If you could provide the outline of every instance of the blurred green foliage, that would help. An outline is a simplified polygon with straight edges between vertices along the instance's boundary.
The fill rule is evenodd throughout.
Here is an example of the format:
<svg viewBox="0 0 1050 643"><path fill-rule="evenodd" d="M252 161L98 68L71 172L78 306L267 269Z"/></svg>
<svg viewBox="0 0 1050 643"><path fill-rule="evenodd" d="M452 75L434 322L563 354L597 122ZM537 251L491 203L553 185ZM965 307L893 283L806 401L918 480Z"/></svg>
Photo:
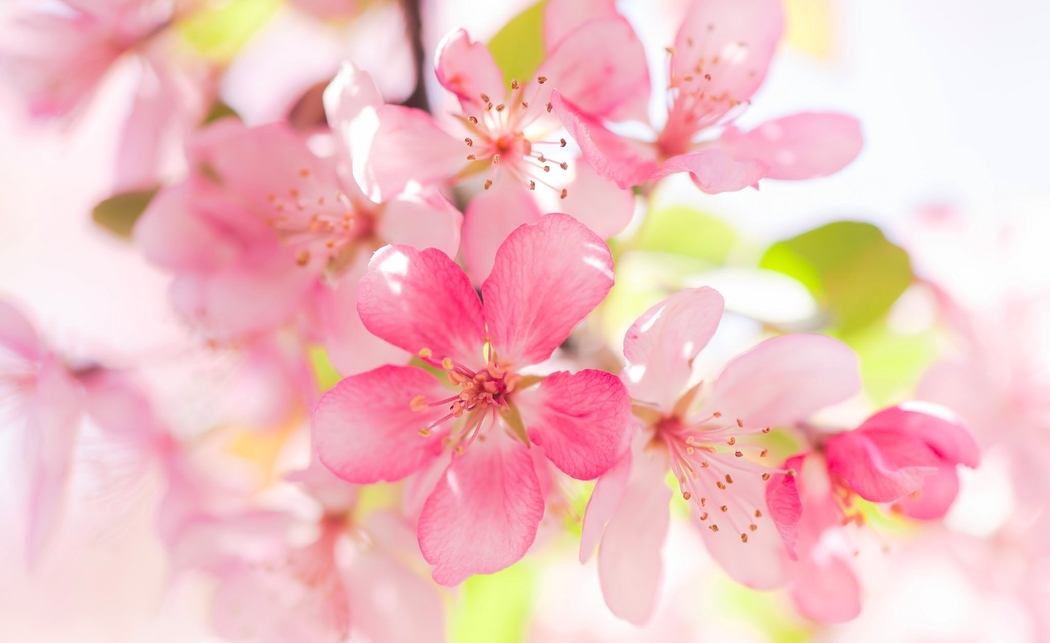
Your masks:
<svg viewBox="0 0 1050 643"><path fill-rule="evenodd" d="M320 390L324 392L336 385L342 378L328 359L327 354L324 348L320 346L314 346L309 348L308 353L308 357Z"/></svg>
<svg viewBox="0 0 1050 643"><path fill-rule="evenodd" d="M531 609L532 599L537 573L532 561L525 559L499 572L489 575L476 575L469 578L462 584L460 600L453 614L451 625L453 643L516 643L523 640Z"/></svg>
<svg viewBox="0 0 1050 643"><path fill-rule="evenodd" d="M523 82L531 79L543 61L545 54L542 32L542 26L545 0L530 7L508 22L488 43L489 49L497 65L504 73L504 82L509 92L512 79L516 79Z"/></svg>
<svg viewBox="0 0 1050 643"><path fill-rule="evenodd" d="M270 18L281 5L280 0L232 0L224 3L208 3L177 24L177 28L185 42L198 54L214 62L221 63L228 63L248 41Z"/></svg>
<svg viewBox="0 0 1050 643"><path fill-rule="evenodd" d="M130 240L135 223L149 204L157 192L158 188L125 192L110 197L102 201L93 209L92 218L97 225L109 232L121 238Z"/></svg>
<svg viewBox="0 0 1050 643"><path fill-rule="evenodd" d="M648 214L637 236L637 248L646 251L671 253L706 261L715 265L724 264L732 247L737 243L738 236L731 226L719 219L692 208L680 205L674 205L651 210Z"/></svg>

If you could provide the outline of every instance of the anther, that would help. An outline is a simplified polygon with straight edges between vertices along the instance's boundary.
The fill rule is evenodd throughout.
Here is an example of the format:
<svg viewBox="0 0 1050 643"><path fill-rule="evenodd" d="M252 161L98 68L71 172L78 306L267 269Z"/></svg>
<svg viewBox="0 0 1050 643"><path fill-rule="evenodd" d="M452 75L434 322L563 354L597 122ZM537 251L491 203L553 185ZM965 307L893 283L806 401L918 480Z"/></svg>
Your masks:
<svg viewBox="0 0 1050 643"><path fill-rule="evenodd" d="M705 510L700 516L700 520L703 521L707 519L708 518L708 514Z"/></svg>
<svg viewBox="0 0 1050 643"><path fill-rule="evenodd" d="M419 357L423 359L429 359L433 354L431 349L427 348L422 348L418 353Z"/></svg>
<svg viewBox="0 0 1050 643"><path fill-rule="evenodd" d="M476 117L473 116L469 116L468 119L472 124L476 125L480 122L479 121Z"/></svg>
<svg viewBox="0 0 1050 643"><path fill-rule="evenodd" d="M730 474L727 473L725 476L725 482L728 484L732 484L733 480Z"/></svg>
<svg viewBox="0 0 1050 643"><path fill-rule="evenodd" d="M425 438L430 436L431 432L429 428L425 427L424 427L420 429L419 428L418 435Z"/></svg>
<svg viewBox="0 0 1050 643"><path fill-rule="evenodd" d="M561 162L559 165L561 169L566 170L568 169L568 165L567 162Z"/></svg>
<svg viewBox="0 0 1050 643"><path fill-rule="evenodd" d="M452 370L454 365L453 360L449 357L444 357L441 362L442 368L447 371Z"/></svg>
<svg viewBox="0 0 1050 643"><path fill-rule="evenodd" d="M563 199L567 198L568 194L567 189L563 188L560 194L560 198Z"/></svg>
<svg viewBox="0 0 1050 643"><path fill-rule="evenodd" d="M766 457L768 454L768 449L764 448L760 451L760 457Z"/></svg>
<svg viewBox="0 0 1050 643"><path fill-rule="evenodd" d="M770 433L771 429L771 427L764 427L761 432L764 434L766 434Z"/></svg>
<svg viewBox="0 0 1050 643"><path fill-rule="evenodd" d="M521 104L524 109L528 109L529 105L528 102L524 101L523 100Z"/></svg>
<svg viewBox="0 0 1050 643"><path fill-rule="evenodd" d="M548 165L543 166L543 168L544 171L549 173L550 171L550 166Z"/></svg>
<svg viewBox="0 0 1050 643"><path fill-rule="evenodd" d="M736 421L737 425L742 428L744 425L743 420L738 418Z"/></svg>
<svg viewBox="0 0 1050 643"><path fill-rule="evenodd" d="M762 516L762 514L760 510L756 509L754 513L755 518L761 518Z"/></svg>
<svg viewBox="0 0 1050 643"><path fill-rule="evenodd" d="M539 76L538 78L537 76L537 82L542 85L543 84L547 81L547 77L543 76Z"/></svg>
<svg viewBox="0 0 1050 643"><path fill-rule="evenodd" d="M707 506L706 505L706 497L701 497L701 507Z"/></svg>
<svg viewBox="0 0 1050 643"><path fill-rule="evenodd" d="M497 164L499 163L501 158L500 154L494 154L492 158L492 162L493 164Z"/></svg>
<svg viewBox="0 0 1050 643"><path fill-rule="evenodd" d="M724 513L728 511L728 506L726 505L722 505L721 507L720 505L720 510Z"/></svg>
<svg viewBox="0 0 1050 643"><path fill-rule="evenodd" d="M734 452L734 456L738 458L743 457L743 453L740 451L738 450Z"/></svg>
<svg viewBox="0 0 1050 643"><path fill-rule="evenodd" d="M306 249L298 251L296 255L296 263L300 266L304 266L308 264L310 258L310 254Z"/></svg>
<svg viewBox="0 0 1050 643"><path fill-rule="evenodd" d="M505 105L501 103L495 107L497 112L501 112L505 109Z"/></svg>
<svg viewBox="0 0 1050 643"><path fill-rule="evenodd" d="M709 526L709 529L713 532L718 532L718 528L717 524L713 524Z"/></svg>
<svg viewBox="0 0 1050 643"><path fill-rule="evenodd" d="M690 500L691 498L691 493L688 491L684 491L682 495L685 500Z"/></svg>
<svg viewBox="0 0 1050 643"><path fill-rule="evenodd" d="M481 100L485 103L489 103L490 99L485 93L481 93L480 96Z"/></svg>
<svg viewBox="0 0 1050 643"><path fill-rule="evenodd" d="M767 472L762 474L762 478L764 481L768 481L770 479L771 475L771 474Z"/></svg>
<svg viewBox="0 0 1050 643"><path fill-rule="evenodd" d="M493 183L491 179L485 181L483 188L486 190L490 189Z"/></svg>
<svg viewBox="0 0 1050 643"><path fill-rule="evenodd" d="M548 113L552 112L553 107L551 102L547 102L546 105L546 110Z"/></svg>
<svg viewBox="0 0 1050 643"><path fill-rule="evenodd" d="M748 542L748 535L745 533L741 533L740 536L741 540L744 544Z"/></svg>
<svg viewBox="0 0 1050 643"><path fill-rule="evenodd" d="M716 481L716 485L720 490L724 490L727 488L725 484L721 481Z"/></svg>
<svg viewBox="0 0 1050 643"><path fill-rule="evenodd" d="M466 137L468 138L465 138L465 143L469 146L473 146L473 141L470 137Z"/></svg>
<svg viewBox="0 0 1050 643"><path fill-rule="evenodd" d="M476 155L474 154L470 154L468 155L467 155L466 159L472 161L476 160Z"/></svg>
<svg viewBox="0 0 1050 643"><path fill-rule="evenodd" d="M752 523L753 524L749 524L749 530L753 532L757 530L758 526Z"/></svg>
<svg viewBox="0 0 1050 643"><path fill-rule="evenodd" d="M721 412L717 411L716 411L712 414L714 418L719 418L722 416Z"/></svg>
<svg viewBox="0 0 1050 643"><path fill-rule="evenodd" d="M511 84L511 89L515 90L519 88L519 84L517 78L513 78Z"/></svg>
<svg viewBox="0 0 1050 643"><path fill-rule="evenodd" d="M306 168L304 168L299 171L300 176L305 177L309 176L310 172L310 170Z"/></svg>
<svg viewBox="0 0 1050 643"><path fill-rule="evenodd" d="M411 410L416 412L421 411L427 408L428 404L426 403L424 395L417 395L411 400L410 405Z"/></svg>
<svg viewBox="0 0 1050 643"><path fill-rule="evenodd" d="M727 440L727 444L731 446L734 445L735 445L736 441L735 437L732 437L732 436Z"/></svg>
<svg viewBox="0 0 1050 643"><path fill-rule="evenodd" d="M560 147L564 148L565 146L566 148L567 143L566 139L562 138L559 141Z"/></svg>
<svg viewBox="0 0 1050 643"><path fill-rule="evenodd" d="M529 183L529 189L531 190L535 190L536 185L535 181L530 180Z"/></svg>

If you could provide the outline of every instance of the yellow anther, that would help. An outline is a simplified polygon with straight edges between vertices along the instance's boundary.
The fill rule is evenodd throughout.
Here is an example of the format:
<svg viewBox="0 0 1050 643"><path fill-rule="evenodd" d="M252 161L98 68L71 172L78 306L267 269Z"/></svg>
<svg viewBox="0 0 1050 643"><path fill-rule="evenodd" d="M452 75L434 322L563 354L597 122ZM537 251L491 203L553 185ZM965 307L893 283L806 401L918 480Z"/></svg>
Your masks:
<svg viewBox="0 0 1050 643"><path fill-rule="evenodd" d="M414 411L418 412L428 408L428 404L426 403L424 395L417 395L411 400L410 404L410 408Z"/></svg>
<svg viewBox="0 0 1050 643"><path fill-rule="evenodd" d="M429 359L433 354L432 350L428 348L423 348L418 353L419 357L423 359Z"/></svg>
<svg viewBox="0 0 1050 643"><path fill-rule="evenodd" d="M451 371L454 365L452 359L448 357L444 357L441 362L442 368L447 371Z"/></svg>
<svg viewBox="0 0 1050 643"><path fill-rule="evenodd" d="M431 432L429 428L425 427L424 427L420 429L419 428L418 435L425 438L430 436Z"/></svg>

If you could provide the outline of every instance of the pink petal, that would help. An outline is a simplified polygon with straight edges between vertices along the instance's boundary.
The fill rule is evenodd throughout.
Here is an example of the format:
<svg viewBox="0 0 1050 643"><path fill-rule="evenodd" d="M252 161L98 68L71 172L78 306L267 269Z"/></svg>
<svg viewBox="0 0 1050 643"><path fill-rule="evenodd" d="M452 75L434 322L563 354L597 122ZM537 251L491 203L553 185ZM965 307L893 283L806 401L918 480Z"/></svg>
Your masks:
<svg viewBox="0 0 1050 643"><path fill-rule="evenodd" d="M748 426L789 426L807 418L820 409L845 400L861 389L857 355L845 344L838 340L820 335L793 334L769 339L730 361L714 383L711 397L704 409L721 412L726 418L741 419Z"/></svg>
<svg viewBox="0 0 1050 643"><path fill-rule="evenodd" d="M669 465L664 452L649 450L635 458L629 483L605 530L599 549L598 560L599 579L606 604L615 615L637 625L642 625L650 618L655 608L663 571L661 551L669 531L671 490L665 480Z"/></svg>
<svg viewBox="0 0 1050 643"><path fill-rule="evenodd" d="M648 122L648 105L650 93L650 81L644 48L628 21L619 15L604 19L590 20L576 29L553 49L548 45L548 56L538 71L538 75L547 76L552 86L578 109L595 118L607 118L614 121L629 120Z"/></svg>
<svg viewBox="0 0 1050 643"><path fill-rule="evenodd" d="M144 188L157 183L161 160L162 140L179 113L179 97L169 79L163 77L163 70L141 61L140 76L129 114L121 129L115 169L115 189L121 191Z"/></svg>
<svg viewBox="0 0 1050 643"><path fill-rule="evenodd" d="M893 429L869 428L840 433L832 436L826 441L825 448L829 472L842 476L858 495L873 502L891 502L920 489L925 478L936 472L941 460L921 439Z"/></svg>
<svg viewBox="0 0 1050 643"><path fill-rule="evenodd" d="M483 109L488 102L501 102L506 95L503 73L496 64L487 46L479 42L472 42L466 31L461 28L446 35L438 46L435 65L437 77L441 85L458 96L463 110L473 114L479 107ZM481 99L482 94L486 96L488 100Z"/></svg>
<svg viewBox="0 0 1050 643"><path fill-rule="evenodd" d="M676 36L670 72L692 91L710 96L725 96L740 102L747 101L763 81L783 29L783 12L780 0L742 0L731 2L720 0L693 0Z"/></svg>
<svg viewBox="0 0 1050 643"><path fill-rule="evenodd" d="M14 306L0 298L0 346L28 360L35 360L39 358L42 347L38 336L32 324L27 317Z"/></svg>
<svg viewBox="0 0 1050 643"><path fill-rule="evenodd" d="M111 437L128 441L141 447L155 446L168 437L168 431L155 413L146 394L130 376L127 372L101 369L79 378L86 392L86 411L96 425Z"/></svg>
<svg viewBox="0 0 1050 643"><path fill-rule="evenodd" d="M641 401L654 404L663 412L670 413L679 395L683 392L691 374L693 361L714 335L723 314L724 300L718 292L708 287L682 290L668 297L645 312L629 329L624 339L624 354L627 364L621 375L632 397Z"/></svg>
<svg viewBox="0 0 1050 643"><path fill-rule="evenodd" d="M627 447L630 437L630 399L625 388L616 376L606 372L588 369L573 373L558 371L546 377L539 387L512 394L514 403L518 404L527 427L530 440L541 446L546 457L557 467L572 477L583 480L597 478L621 458Z"/></svg>
<svg viewBox="0 0 1050 643"><path fill-rule="evenodd" d="M599 477L588 501L583 519L579 556L581 564L585 564L590 558L601 539L607 524L616 511L626 490L632 469L632 456L629 449L619 461Z"/></svg>
<svg viewBox="0 0 1050 643"><path fill-rule="evenodd" d="M344 62L339 72L323 92L323 102L328 123L335 135L336 142L343 162L349 162L353 156L351 151L355 138L372 135L368 127L375 125L375 112L385 103L371 76L365 71L348 62Z"/></svg>
<svg viewBox="0 0 1050 643"><path fill-rule="evenodd" d="M169 270L180 271L211 270L234 261L240 250L232 241L224 238L213 222L199 215L194 207L200 195L191 182L181 182L162 188L154 197L133 228L133 240L149 261Z"/></svg>
<svg viewBox="0 0 1050 643"><path fill-rule="evenodd" d="M769 166L765 178L792 180L803 180L832 174L844 168L857 157L864 144L859 122L851 116L831 113L801 113L767 122L748 132L742 133L734 127L727 128L716 144L737 160L756 159Z"/></svg>
<svg viewBox="0 0 1050 643"><path fill-rule="evenodd" d="M463 246L465 263L474 283L481 284L486 280L492 269L498 249L512 232L523 224L532 224L539 220L541 214L529 192L515 181L503 179L496 181L492 187L471 200L467 208L463 229Z"/></svg>
<svg viewBox="0 0 1050 643"><path fill-rule="evenodd" d="M545 47L548 51L556 47L567 37L574 34L575 30L591 20L598 20L619 17L615 4L615 0L548 0L544 6L543 25L543 40Z"/></svg>
<svg viewBox="0 0 1050 643"><path fill-rule="evenodd" d="M753 159L738 161L725 151L717 148L709 148L699 152L680 155L667 159L653 176L654 181L679 172L688 172L695 185L704 192L710 194L737 191L756 184L768 171L768 166L761 161Z"/></svg>
<svg viewBox="0 0 1050 643"><path fill-rule="evenodd" d="M425 559L434 566L433 579L441 585L456 585L471 575L497 572L522 558L534 541L544 508L544 502L530 452L522 444L500 434L496 430L476 440L461 457L455 458L425 504L419 519L418 532L420 548Z"/></svg>
<svg viewBox="0 0 1050 643"><path fill-rule="evenodd" d="M547 212L560 212L571 215L585 225L603 239L608 239L622 232L630 222L635 210L635 198L633 190L620 188L598 175L588 162L578 159L573 165L575 175L571 183L566 186L567 196L561 199L556 191L544 191L534 193L543 210Z"/></svg>
<svg viewBox="0 0 1050 643"><path fill-rule="evenodd" d="M841 623L849 621L857 617L861 610L859 582L850 566L840 558L832 557L818 560L809 559L799 566L795 574L791 592L800 613L809 618L822 623Z"/></svg>
<svg viewBox="0 0 1050 643"><path fill-rule="evenodd" d="M554 91L551 95L551 103L562 123L580 147L583 157L595 170L602 177L617 184L620 188L625 189L644 183L659 169L654 148L650 145L620 136L610 131L596 119L590 116Z"/></svg>
<svg viewBox="0 0 1050 643"><path fill-rule="evenodd" d="M766 503L773 521L789 555L793 560L798 558L795 550L798 536L798 526L802 511L801 503L794 475L774 474L766 487ZM802 457L796 457L788 461L785 467L801 467Z"/></svg>
<svg viewBox="0 0 1050 643"><path fill-rule="evenodd" d="M467 162L464 143L453 138L437 127L430 114L419 110L393 105L384 105L374 112L374 121L364 119L359 127L355 126L350 146L354 154L354 177L367 196L374 201L382 202L405 190L410 185L430 185L444 182L461 169Z"/></svg>
<svg viewBox="0 0 1050 643"><path fill-rule="evenodd" d="M905 402L898 406L887 408L869 417L857 430L880 429L898 430L917 437L927 444L943 461L952 464L963 464L971 468L977 467L981 457L980 450L972 435L962 420L948 409L939 405L921 402Z"/></svg>
<svg viewBox="0 0 1050 643"><path fill-rule="evenodd" d="M934 521L942 519L947 513L959 493L959 480L955 464L942 464L936 472L927 476L923 480L921 489L900 499L894 504L894 508L898 510L905 515L918 520Z"/></svg>
<svg viewBox="0 0 1050 643"><path fill-rule="evenodd" d="M27 543L27 557L30 564L34 564L57 527L63 507L67 483L77 438L83 405L82 392L63 365L54 360L47 360L39 371L34 395L28 404L23 452L29 477L29 513Z"/></svg>
<svg viewBox="0 0 1050 643"><path fill-rule="evenodd" d="M547 214L537 224L521 226L508 237L497 253L493 270L482 286L486 322L491 340L499 358L519 366L545 361L567 337L572 330L606 295L613 285L613 266L611 254L605 242L572 217L561 214Z"/></svg>
<svg viewBox="0 0 1050 643"><path fill-rule="evenodd" d="M313 444L322 463L344 480L359 484L370 484L381 481L396 481L424 467L442 452L441 433L437 431L425 438L418 432L445 415L447 411L443 405L412 411L411 402L417 396L422 395L429 401L437 401L447 397L448 390L430 373L415 367L385 366L374 370L346 378L326 393L314 409L312 424Z"/></svg>
<svg viewBox="0 0 1050 643"><path fill-rule="evenodd" d="M435 586L386 554L374 550L360 554L343 574L344 583L352 606L353 628L360 631L373 643L431 642L438 643L445 641L444 606L441 595Z"/></svg>
<svg viewBox="0 0 1050 643"><path fill-rule="evenodd" d="M482 306L465 273L446 254L432 248L421 251L409 246L386 246L375 253L369 265L368 273L360 280L358 287L358 311L365 327L375 335L414 354L425 348L430 349L438 362L447 356L466 365L477 364L481 359L485 333Z"/></svg>
<svg viewBox="0 0 1050 643"><path fill-rule="evenodd" d="M435 190L419 194L401 194L386 202L382 207L382 213L377 226L377 233L383 239L392 244L409 245L419 249L435 248L453 258L458 254L463 216L450 201Z"/></svg>

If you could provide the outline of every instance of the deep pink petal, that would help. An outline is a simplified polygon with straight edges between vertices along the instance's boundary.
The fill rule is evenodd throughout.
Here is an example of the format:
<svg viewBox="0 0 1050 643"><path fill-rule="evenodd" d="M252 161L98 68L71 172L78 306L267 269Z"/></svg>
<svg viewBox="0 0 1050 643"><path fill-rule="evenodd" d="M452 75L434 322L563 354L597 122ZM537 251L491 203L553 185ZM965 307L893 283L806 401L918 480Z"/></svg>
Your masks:
<svg viewBox="0 0 1050 643"><path fill-rule="evenodd" d="M942 519L947 513L959 493L959 479L955 464L942 464L936 472L925 477L921 489L900 499L894 504L894 508L898 510L905 515L918 520L936 521Z"/></svg>
<svg viewBox="0 0 1050 643"><path fill-rule="evenodd" d="M757 159L769 166L765 178L792 180L803 180L832 174L844 168L858 156L863 146L863 138L859 122L851 116L831 113L801 113L767 122L746 133L741 132L734 127L728 128L718 140L718 147L725 149L736 160Z"/></svg>
<svg viewBox="0 0 1050 643"><path fill-rule="evenodd" d="M724 300L718 292L708 287L682 290L668 297L645 312L629 329L624 339L624 354L627 364L621 375L632 397L640 401L655 404L662 412L669 413L685 387L691 374L693 361L714 335L724 312Z"/></svg>
<svg viewBox="0 0 1050 643"><path fill-rule="evenodd" d="M313 444L322 463L344 480L359 484L370 484L381 481L396 481L424 467L442 452L441 433L437 431L424 438L418 432L448 413L443 404L414 412L410 405L416 396L422 395L429 401L437 401L447 397L448 390L430 373L415 367L385 366L374 370L346 378L326 393L314 409L312 424Z"/></svg>
<svg viewBox="0 0 1050 643"><path fill-rule="evenodd" d="M508 237L497 253L492 272L482 287L484 310L490 338L499 358L519 366L545 361L565 339L576 325L602 301L613 285L613 264L611 254L605 242L572 217L562 214L547 214L537 224L521 226Z"/></svg>
<svg viewBox="0 0 1050 643"><path fill-rule="evenodd" d="M789 556L793 559L798 558L795 550L798 534L798 526L801 516L802 508L794 475L774 474L766 487L766 502L772 519L780 535ZM801 458L792 458L800 464ZM787 467L793 466L789 460Z"/></svg>
<svg viewBox="0 0 1050 643"><path fill-rule="evenodd" d="M439 643L445 641L444 608L442 597L434 585L388 555L374 550L359 554L342 576L352 608L353 626L374 643L430 642Z"/></svg>
<svg viewBox="0 0 1050 643"><path fill-rule="evenodd" d="M873 502L893 502L921 488L925 477L936 472L941 460L920 438L893 429L869 428L835 434L826 440L825 449L829 472L842 476L858 495Z"/></svg>
<svg viewBox="0 0 1050 643"><path fill-rule="evenodd" d="M768 166L761 161L753 159L736 160L726 151L714 147L697 152L675 156L664 162L653 176L654 181L679 172L687 172L696 186L704 192L710 194L738 191L747 187L756 185L759 180L767 174Z"/></svg>
<svg viewBox="0 0 1050 643"><path fill-rule="evenodd" d="M979 447L969 430L959 417L947 408L935 404L920 402L905 402L900 405L885 409L871 416L860 425L856 430L880 429L897 430L917 437L927 444L943 461L952 464L963 464L971 468L978 466L981 456Z"/></svg>
<svg viewBox="0 0 1050 643"><path fill-rule="evenodd" d="M857 355L841 341L822 335L793 334L769 339L730 361L714 382L711 399L705 404L705 409L721 412L726 418L741 419L748 426L789 426L807 418L820 409L845 400L861 389Z"/></svg>
<svg viewBox="0 0 1050 643"><path fill-rule="evenodd" d="M566 37L571 35L581 26L588 21L615 18L619 16L616 10L615 0L548 0L544 6L543 25L543 40L545 48L549 51L559 45Z"/></svg>
<svg viewBox="0 0 1050 643"><path fill-rule="evenodd" d="M616 511L626 489L632 470L632 455L629 449L619 461L599 477L588 501L583 519L579 556L581 564L588 561L603 536L606 525Z"/></svg>
<svg viewBox="0 0 1050 643"><path fill-rule="evenodd" d="M599 579L606 604L615 615L637 625L642 625L650 618L655 608L663 573L662 548L669 532L671 490L665 482L668 466L665 451L653 450L641 453L634 461L629 483L605 530L599 549L598 560Z"/></svg>
<svg viewBox="0 0 1050 643"><path fill-rule="evenodd" d="M482 306L465 273L446 254L432 248L421 251L409 246L386 246L375 253L369 265L368 273L359 281L358 311L365 327L375 335L414 354L425 348L430 349L436 361L448 357L468 365L480 362L485 337Z"/></svg>
<svg viewBox="0 0 1050 643"><path fill-rule="evenodd" d="M463 216L449 200L434 190L419 194L401 194L383 204L381 217L377 225L377 234L388 243L409 245L419 249L436 248L451 257L458 255Z"/></svg>
<svg viewBox="0 0 1050 643"><path fill-rule="evenodd" d="M558 90L551 94L551 103L564 126L579 145L584 158L599 175L625 189L640 185L650 179L659 167L657 162L655 149L650 145L620 136L610 131L598 121L562 97Z"/></svg>
<svg viewBox="0 0 1050 643"><path fill-rule="evenodd" d="M455 458L425 504L419 519L418 532L420 548L425 559L434 566L433 579L441 585L455 585L472 575L497 572L519 560L533 543L544 509L544 502L530 452L523 445L498 433L499 426L496 430L476 440L461 457Z"/></svg>
<svg viewBox="0 0 1050 643"><path fill-rule="evenodd" d="M627 448L630 437L630 399L625 388L616 376L606 372L588 369L573 373L561 371L551 374L538 387L513 394L513 401L519 405L531 440L542 447L547 458L562 471L578 479L592 479L602 474L620 459Z"/></svg>
<svg viewBox="0 0 1050 643"><path fill-rule="evenodd" d="M710 96L725 96L736 101L747 101L763 81L783 29L783 9L779 0L741 0L730 2L719 0L692 0L676 37L671 64L672 77L690 90Z"/></svg>
<svg viewBox="0 0 1050 643"><path fill-rule="evenodd" d="M566 198L559 198L558 192L546 191L534 193L545 212L562 212L573 216L603 239L608 239L622 232L630 222L635 210L635 196L633 190L621 188L598 175L591 165L580 158L573 164L575 175L572 180L566 187Z"/></svg>
<svg viewBox="0 0 1050 643"><path fill-rule="evenodd" d="M505 178L496 181L492 187L471 200L467 208L463 229L463 257L473 282L477 284L483 283L492 270L497 251L510 234L522 224L533 224L539 220L541 213L529 192L516 182Z"/></svg>
<svg viewBox="0 0 1050 643"><path fill-rule="evenodd" d="M472 114L490 102L500 103L506 94L503 74L495 62L487 46L483 43L471 41L470 37L464 29L460 28L446 35L438 46L435 64L435 70L439 81L443 87L457 95L464 110ZM482 99L483 94L488 100Z"/></svg>
<svg viewBox="0 0 1050 643"><path fill-rule="evenodd" d="M605 118L616 121L629 120L648 122L648 105L650 94L650 80L643 45L627 20L619 15L608 18L587 21L552 49L548 46L549 54L537 73L548 78L553 87L577 108L595 118Z"/></svg>
<svg viewBox="0 0 1050 643"><path fill-rule="evenodd" d="M41 342L32 324L26 316L14 306L0 298L0 346L28 360L35 360L40 356L41 348Z"/></svg>

